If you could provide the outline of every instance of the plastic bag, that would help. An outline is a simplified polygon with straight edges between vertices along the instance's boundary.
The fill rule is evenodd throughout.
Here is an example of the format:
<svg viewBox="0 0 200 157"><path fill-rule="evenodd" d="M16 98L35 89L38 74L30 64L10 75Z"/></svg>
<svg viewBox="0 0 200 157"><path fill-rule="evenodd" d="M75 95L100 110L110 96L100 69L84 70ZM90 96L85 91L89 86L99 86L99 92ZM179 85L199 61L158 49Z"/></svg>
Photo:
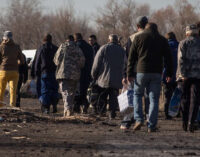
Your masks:
<svg viewBox="0 0 200 157"><path fill-rule="evenodd" d="M128 88L128 89L122 93L118 96L118 100L120 112L124 114L128 114L132 113L134 108L133 103L133 97L134 91L133 93L133 88L130 84Z"/></svg>
<svg viewBox="0 0 200 157"><path fill-rule="evenodd" d="M169 116L174 117L178 115L178 113L180 105L182 93L181 89L178 87L174 90L174 92L171 99L169 106L169 111L168 112Z"/></svg>

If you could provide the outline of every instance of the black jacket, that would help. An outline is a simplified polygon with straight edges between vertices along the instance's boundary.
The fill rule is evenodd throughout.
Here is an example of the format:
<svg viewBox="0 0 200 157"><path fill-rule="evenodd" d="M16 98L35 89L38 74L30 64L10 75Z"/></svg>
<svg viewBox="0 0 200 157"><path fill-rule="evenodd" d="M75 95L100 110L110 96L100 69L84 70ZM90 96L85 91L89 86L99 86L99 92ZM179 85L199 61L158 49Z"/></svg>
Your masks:
<svg viewBox="0 0 200 157"><path fill-rule="evenodd" d="M94 52L94 56L96 56L98 49L99 51L100 45L98 43L94 43L94 45L92 47Z"/></svg>
<svg viewBox="0 0 200 157"><path fill-rule="evenodd" d="M93 49L86 41L82 40L78 40L76 43L81 49L85 57L85 64L82 70L81 69L80 84L80 91L81 95L85 95L87 91L87 87L88 88L91 81L91 72L93 61Z"/></svg>
<svg viewBox="0 0 200 157"><path fill-rule="evenodd" d="M26 58L24 54L22 54L24 58L24 62L25 60L24 64L19 65L19 77L23 83L27 83L26 82L28 79L28 66L26 62Z"/></svg>
<svg viewBox="0 0 200 157"><path fill-rule="evenodd" d="M127 73L129 77L133 77L134 75L134 65L136 65L136 72L139 73L162 73L164 62L162 61L165 61L166 67L166 75L168 76L172 76L173 72L173 64L172 55L167 40L157 32L153 32L152 30L148 29L141 34L135 37L135 39L132 44L129 56L128 61Z"/></svg>
<svg viewBox="0 0 200 157"><path fill-rule="evenodd" d="M36 52L35 66L34 69L36 76L39 76L44 73L55 73L56 69L56 66L54 62L53 61L55 54L57 51L58 47L52 44L47 42L48 43L43 44L37 51L39 52Z"/></svg>

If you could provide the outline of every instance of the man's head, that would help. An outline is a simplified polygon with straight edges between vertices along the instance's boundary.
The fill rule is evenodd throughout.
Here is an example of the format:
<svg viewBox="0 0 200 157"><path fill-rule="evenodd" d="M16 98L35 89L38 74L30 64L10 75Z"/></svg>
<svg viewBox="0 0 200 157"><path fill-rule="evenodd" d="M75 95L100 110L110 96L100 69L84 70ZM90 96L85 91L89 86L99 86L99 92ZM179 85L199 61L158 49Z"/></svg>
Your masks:
<svg viewBox="0 0 200 157"><path fill-rule="evenodd" d="M97 41L97 39L95 35L90 35L89 38L89 43L91 46L95 44Z"/></svg>
<svg viewBox="0 0 200 157"><path fill-rule="evenodd" d="M144 29L146 25L148 22L148 18L145 16L140 16L138 17L137 17L136 21L138 29Z"/></svg>
<svg viewBox="0 0 200 157"><path fill-rule="evenodd" d="M200 37L200 21L199 23L198 21L197 26L199 33L198 33Z"/></svg>
<svg viewBox="0 0 200 157"><path fill-rule="evenodd" d="M75 33L74 36L74 40L76 41L84 39L82 38L82 34L80 33Z"/></svg>
<svg viewBox="0 0 200 157"><path fill-rule="evenodd" d="M51 34L48 33L44 35L43 42L50 42L51 43L52 42L52 38Z"/></svg>
<svg viewBox="0 0 200 157"><path fill-rule="evenodd" d="M145 29L148 29L155 33L158 33L158 29L157 24L153 23L147 23L145 27Z"/></svg>
<svg viewBox="0 0 200 157"><path fill-rule="evenodd" d="M13 38L13 35L11 31L5 31L3 36L3 40L8 40Z"/></svg>
<svg viewBox="0 0 200 157"><path fill-rule="evenodd" d="M174 32L170 32L165 35L166 39L167 39L170 40L168 39L177 40L176 37L176 36Z"/></svg>
<svg viewBox="0 0 200 157"><path fill-rule="evenodd" d="M110 35L109 35L108 39L109 43L118 43L118 36L116 34L112 34Z"/></svg>
<svg viewBox="0 0 200 157"><path fill-rule="evenodd" d="M66 40L68 42L72 41L73 42L74 42L74 38L73 35L69 35Z"/></svg>
<svg viewBox="0 0 200 157"><path fill-rule="evenodd" d="M186 36L189 36L198 35L198 30L197 25L193 24L186 26Z"/></svg>

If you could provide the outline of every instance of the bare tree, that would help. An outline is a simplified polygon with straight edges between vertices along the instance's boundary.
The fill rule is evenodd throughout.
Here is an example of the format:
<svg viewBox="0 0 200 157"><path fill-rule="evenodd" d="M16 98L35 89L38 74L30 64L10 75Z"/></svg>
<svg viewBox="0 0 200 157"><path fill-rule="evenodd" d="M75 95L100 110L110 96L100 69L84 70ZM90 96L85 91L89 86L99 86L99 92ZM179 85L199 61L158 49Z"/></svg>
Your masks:
<svg viewBox="0 0 200 157"><path fill-rule="evenodd" d="M9 30L13 32L15 41L20 44L23 49L30 49L35 48L39 45L41 37L41 32L43 32L43 28L44 23L42 14L39 7L39 1L35 0L12 0L7 10L6 14L2 17L1 18L0 26L2 31Z"/></svg>
<svg viewBox="0 0 200 157"><path fill-rule="evenodd" d="M72 6L70 5L57 9L56 14L47 15L46 18L47 18L48 28L49 32L51 32L54 36L56 44L57 43L63 42L66 39L67 35L71 34L73 32L74 22L75 24L74 10Z"/></svg>
<svg viewBox="0 0 200 157"><path fill-rule="evenodd" d="M187 1L189 0L176 0L175 6L175 10L177 10L178 17L179 17L177 21L175 27L174 25L174 29L177 35L178 39L183 39L185 36L185 30L184 32L185 27L189 24L193 24L197 22L199 19L198 14L195 10L195 7L191 4Z"/></svg>
<svg viewBox="0 0 200 157"><path fill-rule="evenodd" d="M92 29L90 25L91 19L87 16L83 15L79 16L73 6L75 5L68 0L68 4L57 9L56 13L50 13L44 14L41 10L40 4L40 0L11 0L9 5L5 13L0 16L0 28L2 32L6 30L10 30L14 33L14 37L15 41L21 45L22 49L28 49L37 48L41 43L44 33L49 32L53 34L54 42L58 45L66 39L67 35L72 34L78 32L82 33L85 38L91 33L97 34L100 43L106 43L108 35L112 33L120 35L124 39L123 42L125 42L131 34L137 31L136 24L136 19L138 16L145 15L150 17L150 21L156 22L162 35L170 31L174 31L176 34L179 40L184 38L185 34L184 30L185 26L189 24L196 23L199 19L199 10L197 6L193 6L188 0L177 0L173 6L169 6L155 11L150 15L151 10L149 5L145 4L141 5L137 4L134 0L125 0L121 1L115 0L108 0L105 6L97 9L96 17L93 24Z"/></svg>
<svg viewBox="0 0 200 157"><path fill-rule="evenodd" d="M152 21L153 21L158 24L161 34L164 34L170 31L174 31L176 35L178 40L183 40L181 39L185 38L185 28L187 25L196 23L199 20L198 15L197 9L191 4L190 4L188 0L176 0L174 5L172 6L168 6L165 8L158 10L154 12L153 13L151 17Z"/></svg>
<svg viewBox="0 0 200 157"><path fill-rule="evenodd" d="M177 14L172 6L167 6L166 8L162 9L160 9L154 12L151 16L151 20L157 24L159 28L160 33L163 34L164 34L170 31L174 31L174 26L175 26L178 19L178 14Z"/></svg>
<svg viewBox="0 0 200 157"><path fill-rule="evenodd" d="M149 15L150 9L148 5L147 4L143 5L138 5L135 1L131 0L125 0L120 2L116 0L109 0L106 5L102 8L98 9L100 10L98 15L96 19L97 29L99 35L102 42L106 42L108 35L108 34L115 33L119 35L124 38L124 42L127 40L129 35L136 31L136 19L138 16L145 15Z"/></svg>

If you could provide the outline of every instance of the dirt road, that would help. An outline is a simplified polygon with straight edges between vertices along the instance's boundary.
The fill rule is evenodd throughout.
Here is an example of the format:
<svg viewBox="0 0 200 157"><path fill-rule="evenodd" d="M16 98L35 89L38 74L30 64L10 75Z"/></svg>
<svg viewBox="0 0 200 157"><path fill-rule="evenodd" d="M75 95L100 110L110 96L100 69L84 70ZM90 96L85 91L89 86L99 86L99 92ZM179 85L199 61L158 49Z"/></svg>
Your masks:
<svg viewBox="0 0 200 157"><path fill-rule="evenodd" d="M153 156L151 157L160 156L166 157L175 156L200 156L200 131L196 131L195 133L188 133L181 130L181 119L165 120L162 112L160 113L158 125L159 130L155 133L147 133L145 125L141 131L135 132L131 130L124 132L119 129L120 120L119 116L116 120L110 121L105 117L91 117L86 115L68 119L58 118L62 116L63 110L62 102L60 102L59 109L59 113L54 115L45 116L40 113L40 107L38 101L35 99L22 99L22 110L0 109L0 117L4 117L0 121L0 157L105 157L131 157L135 156L144 157Z"/></svg>

